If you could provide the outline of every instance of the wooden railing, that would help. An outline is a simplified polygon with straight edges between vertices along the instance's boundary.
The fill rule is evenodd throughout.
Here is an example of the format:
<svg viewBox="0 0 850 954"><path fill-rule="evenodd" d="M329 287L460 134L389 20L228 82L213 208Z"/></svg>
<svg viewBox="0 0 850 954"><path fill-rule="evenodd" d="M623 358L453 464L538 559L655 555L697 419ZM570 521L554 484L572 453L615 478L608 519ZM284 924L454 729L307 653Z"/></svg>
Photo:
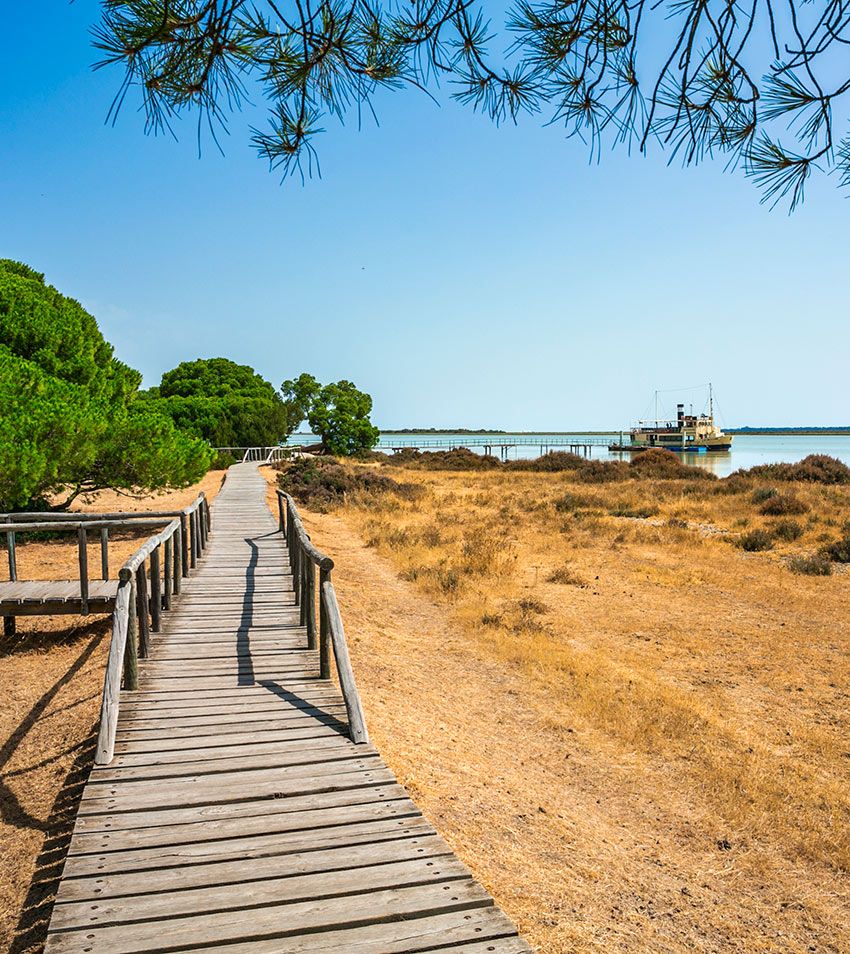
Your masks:
<svg viewBox="0 0 850 954"><path fill-rule="evenodd" d="M113 759L122 679L124 689L132 691L138 688L138 658L148 655L151 634L161 631L162 613L172 609L172 597L180 593L181 579L190 576L206 546L211 524L208 503L203 493L189 507L171 514L174 518L157 534L146 541L126 562L119 571L111 638L102 698L100 725L95 760L96 764L107 764Z"/></svg>
<svg viewBox="0 0 850 954"><path fill-rule="evenodd" d="M369 743L369 737L348 651L343 624L331 577L334 561L314 546L304 528L293 499L283 491L277 489L279 529L284 534L289 555L296 603L300 609L300 623L306 627L308 648L319 650L320 678L329 679L332 652L346 708L351 738L356 743Z"/></svg>
<svg viewBox="0 0 850 954"><path fill-rule="evenodd" d="M100 545L100 578L105 581L110 579L109 543L110 531L142 530L161 526L164 520L176 517L180 522L182 564L185 576L194 564L198 550L196 542L202 532L200 520L196 515L200 509L208 508L203 492L189 507L179 510L144 512L123 512L76 514L58 513L0 513L0 529L6 536L9 580L16 583L19 579L17 560L17 534L44 531L52 533L77 533L77 542L81 611L84 616L89 614L88 598L90 577L88 563L89 534L98 533ZM4 616L4 626L7 636L15 633L15 616Z"/></svg>
<svg viewBox="0 0 850 954"><path fill-rule="evenodd" d="M291 456L292 449L279 445L272 446L232 447L218 447L213 449L219 452L227 453L236 458L241 458L242 463L251 462L263 464L277 463Z"/></svg>

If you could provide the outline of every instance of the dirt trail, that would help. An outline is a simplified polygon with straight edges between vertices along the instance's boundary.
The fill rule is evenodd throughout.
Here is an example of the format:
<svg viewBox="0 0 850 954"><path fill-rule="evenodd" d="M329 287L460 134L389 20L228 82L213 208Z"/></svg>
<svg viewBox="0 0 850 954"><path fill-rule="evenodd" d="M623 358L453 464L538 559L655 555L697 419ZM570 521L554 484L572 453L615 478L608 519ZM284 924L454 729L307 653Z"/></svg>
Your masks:
<svg viewBox="0 0 850 954"><path fill-rule="evenodd" d="M482 652L485 641L471 641L446 605L432 601L364 543L342 516L304 513L305 523L315 542L336 560L335 578L372 737L423 810L541 951L749 952L850 951L850 912L847 883L833 870L786 859L779 846L762 843L721 823L700 791L683 784L676 766L650 754L631 752L577 718L565 704L518 670Z"/></svg>

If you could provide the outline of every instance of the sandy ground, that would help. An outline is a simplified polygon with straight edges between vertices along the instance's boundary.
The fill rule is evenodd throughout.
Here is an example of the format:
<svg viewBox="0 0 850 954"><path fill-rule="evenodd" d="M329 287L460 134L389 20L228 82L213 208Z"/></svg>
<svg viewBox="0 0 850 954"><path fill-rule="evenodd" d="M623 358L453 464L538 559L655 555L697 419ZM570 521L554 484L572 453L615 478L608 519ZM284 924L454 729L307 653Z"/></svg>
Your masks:
<svg viewBox="0 0 850 954"><path fill-rule="evenodd" d="M601 718L599 708L579 705L567 672L559 685L542 657L507 649L470 611L465 599L439 599L400 577L408 561L401 546L396 553L365 545L374 519L354 506L325 515L301 509L313 541L336 560L334 576L372 738L413 797L533 944L542 952L841 952L850 950L850 889L840 858L840 835L847 827L846 799L837 805L834 846L827 831L798 844L788 835L797 807L786 806L784 816L757 818L759 791L741 804L722 789L727 780L682 733L665 739L669 727L647 726L647 745ZM516 593L546 603L545 632L520 636L555 657L564 626L581 649L597 649L621 665L607 691L621 697L649 673L659 679L657 709L693 698L696 711L724 719L695 726L719 753L755 775L797 771L808 762L825 786L846 777L847 576L815 580L791 576L776 554L745 554L721 542L698 547L683 563L681 548L650 554L648 544L611 546L606 532L596 548L580 552L571 540L572 562L591 585L560 587L543 582L562 551L527 554L518 541L522 572L508 574ZM464 485L474 495L492 479L464 475L430 478L455 499ZM382 526L410 526L426 519L414 506L381 516ZM495 596L472 592L471 598L497 609ZM687 624L685 610L715 616ZM800 804L799 828L816 824ZM798 728L801 739L797 763L783 757L794 752ZM679 588L684 586L694 602L683 608ZM585 691L600 691L599 681L583 684Z"/></svg>
<svg viewBox="0 0 850 954"><path fill-rule="evenodd" d="M0 639L0 853L0 950L18 953L41 950L54 892L74 818L74 814L93 756L94 732L99 711L109 629L107 617L19 617L17 637ZM186 506L203 489L211 500L220 488L223 472L210 472L201 483L184 490L139 499L113 493L102 493L74 508L91 512L165 510ZM77 566L76 545L55 542L22 544L18 551L19 579L73 579ZM116 568L139 547L139 539L128 536L114 541L110 549L111 565ZM89 558L91 568L100 568L99 547L92 547Z"/></svg>

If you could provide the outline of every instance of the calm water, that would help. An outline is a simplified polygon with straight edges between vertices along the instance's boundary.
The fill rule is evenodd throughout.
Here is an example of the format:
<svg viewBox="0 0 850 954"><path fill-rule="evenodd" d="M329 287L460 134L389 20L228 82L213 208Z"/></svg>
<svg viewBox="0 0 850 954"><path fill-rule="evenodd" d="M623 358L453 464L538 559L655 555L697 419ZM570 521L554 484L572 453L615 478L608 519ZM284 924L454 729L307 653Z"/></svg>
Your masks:
<svg viewBox="0 0 850 954"><path fill-rule="evenodd" d="M776 462L795 462L811 454L826 454L837 458L850 465L850 435L824 436L735 435L731 452L681 455L686 463L703 467L722 477L737 469L748 468L757 464ZM416 446L423 450L444 449L454 443L458 446L469 445L477 452L484 453L486 444L492 446L492 453L498 456L500 452L499 445L520 441L529 446L512 447L507 451L510 459L536 457L547 450L570 450L555 443L572 439L579 444L588 441L599 442L592 447L592 456L596 459L616 459L621 456L608 451L607 443L620 439L620 432L590 436L562 434L556 435L503 434L491 435L435 434L431 435L396 434L383 433L377 449L389 452L395 446ZM305 443L314 438L310 435L293 435L293 443ZM625 459L630 459L630 455L623 455Z"/></svg>

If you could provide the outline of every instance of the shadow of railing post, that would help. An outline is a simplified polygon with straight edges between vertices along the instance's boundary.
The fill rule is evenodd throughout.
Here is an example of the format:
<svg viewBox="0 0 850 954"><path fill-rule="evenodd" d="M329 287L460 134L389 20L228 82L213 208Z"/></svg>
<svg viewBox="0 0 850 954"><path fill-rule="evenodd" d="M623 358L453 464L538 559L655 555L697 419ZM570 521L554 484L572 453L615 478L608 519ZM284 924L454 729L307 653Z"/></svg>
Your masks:
<svg viewBox="0 0 850 954"><path fill-rule="evenodd" d="M334 565L333 560L314 546L304 528L292 497L281 490L277 490L278 500L279 523L289 554L295 602L299 607L300 624L306 627L308 648L318 648L321 678L330 678L331 654L334 660L347 713L350 738L357 744L369 743L368 732L347 646L343 624L331 576ZM316 610L318 596L319 626L316 626ZM318 588L316 578L317 571L319 575Z"/></svg>

